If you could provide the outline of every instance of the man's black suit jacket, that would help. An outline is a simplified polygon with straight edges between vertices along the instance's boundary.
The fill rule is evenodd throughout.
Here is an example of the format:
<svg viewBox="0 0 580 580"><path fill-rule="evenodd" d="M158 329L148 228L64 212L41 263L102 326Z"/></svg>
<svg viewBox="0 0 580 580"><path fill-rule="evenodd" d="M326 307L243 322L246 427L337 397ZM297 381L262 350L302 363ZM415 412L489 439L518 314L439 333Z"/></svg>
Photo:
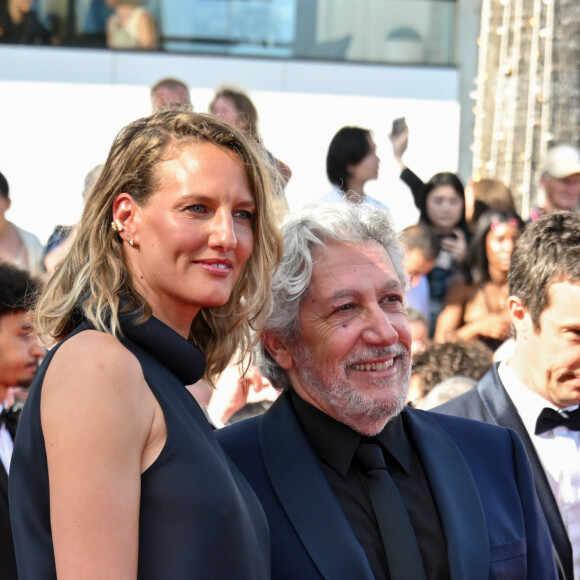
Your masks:
<svg viewBox="0 0 580 580"><path fill-rule="evenodd" d="M416 447L439 510L448 547L448 556L452 580L487 580L503 578L533 580L556 579L556 574L548 532L535 491L530 468L522 444L514 432L485 424L408 408L403 411L403 420ZM264 415L239 422L216 432L219 441L253 488L261 502L269 522L272 548L272 580L316 579L335 580L343 579L371 580L373 576L365 556L323 472L287 394L282 394Z"/></svg>
<svg viewBox="0 0 580 580"><path fill-rule="evenodd" d="M518 433L524 445L531 465L538 497L548 525L552 540L553 548L560 580L574 580L572 550L559 510L542 466L533 444L515 406L504 387L497 372L499 363L491 367L474 389L434 409L435 412L473 419L513 429Z"/></svg>
<svg viewBox="0 0 580 580"><path fill-rule="evenodd" d="M3 580L18 580L14 546L10 519L8 497L8 475L1 461L0 462L0 577Z"/></svg>

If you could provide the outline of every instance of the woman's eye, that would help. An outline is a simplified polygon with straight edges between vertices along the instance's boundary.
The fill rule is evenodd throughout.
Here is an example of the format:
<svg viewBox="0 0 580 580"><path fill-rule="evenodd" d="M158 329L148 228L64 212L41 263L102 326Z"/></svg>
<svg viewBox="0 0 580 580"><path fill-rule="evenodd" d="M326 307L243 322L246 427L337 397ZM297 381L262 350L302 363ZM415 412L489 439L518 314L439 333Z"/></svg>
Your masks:
<svg viewBox="0 0 580 580"><path fill-rule="evenodd" d="M205 213L206 211L206 207L202 204L194 204L196 205L191 205L186 208L188 212L189 211L193 213Z"/></svg>
<svg viewBox="0 0 580 580"><path fill-rule="evenodd" d="M254 214L250 211L244 210L234 211L234 217L246 220L251 221L254 219Z"/></svg>

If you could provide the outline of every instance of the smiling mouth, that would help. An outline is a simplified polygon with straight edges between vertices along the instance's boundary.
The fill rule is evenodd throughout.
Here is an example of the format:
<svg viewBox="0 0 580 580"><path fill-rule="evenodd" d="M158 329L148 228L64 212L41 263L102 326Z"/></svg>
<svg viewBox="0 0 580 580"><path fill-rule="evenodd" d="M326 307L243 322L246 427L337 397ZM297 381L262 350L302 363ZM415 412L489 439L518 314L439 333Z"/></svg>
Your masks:
<svg viewBox="0 0 580 580"><path fill-rule="evenodd" d="M353 370L360 371L378 371L385 370L393 365L395 359L391 359L380 363L376 363L356 364L352 366Z"/></svg>
<svg viewBox="0 0 580 580"><path fill-rule="evenodd" d="M200 266L210 273L221 276L228 275L232 271L233 267L231 262L227 260L222 261L220 260L213 261L209 260L201 260L196 262Z"/></svg>

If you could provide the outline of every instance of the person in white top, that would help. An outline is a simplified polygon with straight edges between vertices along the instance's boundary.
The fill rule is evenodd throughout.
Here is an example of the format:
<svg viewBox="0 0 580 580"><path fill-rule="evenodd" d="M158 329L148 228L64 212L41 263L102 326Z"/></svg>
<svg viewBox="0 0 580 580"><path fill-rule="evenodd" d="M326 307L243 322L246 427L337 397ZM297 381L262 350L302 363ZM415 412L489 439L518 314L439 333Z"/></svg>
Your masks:
<svg viewBox="0 0 580 580"><path fill-rule="evenodd" d="M1 577L5 580L17 580L16 565L9 514L8 495L8 474L18 416L18 412L7 407L11 389L16 386L29 386L35 374L39 359L45 354L39 345L25 306L28 298L32 297L38 285L28 272L9 263L0 261L0 549Z"/></svg>
<svg viewBox="0 0 580 580"><path fill-rule="evenodd" d="M580 215L576 212L564 211L545 215L526 227L513 252L508 277L509 293L508 308L515 333L515 345L512 355L493 366L472 391L436 408L437 412L465 417L512 428L519 434L525 446L532 466L537 493L549 527L560 578L567 580L578 580L580 574Z"/></svg>
<svg viewBox="0 0 580 580"><path fill-rule="evenodd" d="M332 139L327 153L326 164L327 176L333 187L329 193L321 197L319 201L330 202L343 202L347 201L356 204L363 204L381 209L388 210L386 205L366 194L364 188L367 182L378 178L380 159L376 152L376 146L370 130L358 127L348 126L341 128Z"/></svg>
<svg viewBox="0 0 580 580"><path fill-rule="evenodd" d="M34 234L19 227L6 218L6 214L11 205L10 191L8 181L4 175L0 172L0 260L8 261L28 270L34 276L42 275L44 273L43 258L43 247L40 241Z"/></svg>

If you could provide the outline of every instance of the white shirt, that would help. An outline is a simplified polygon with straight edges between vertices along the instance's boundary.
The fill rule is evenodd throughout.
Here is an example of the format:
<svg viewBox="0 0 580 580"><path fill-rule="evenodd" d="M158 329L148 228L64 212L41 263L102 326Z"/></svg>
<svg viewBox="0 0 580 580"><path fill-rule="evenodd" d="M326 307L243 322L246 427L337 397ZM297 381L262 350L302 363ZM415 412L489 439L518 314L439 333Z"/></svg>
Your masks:
<svg viewBox="0 0 580 580"><path fill-rule="evenodd" d="M0 427L0 459L7 473L9 473L9 468L12 455L13 447L13 441L11 436L9 432L3 423ZM0 406L0 412L4 409Z"/></svg>
<svg viewBox="0 0 580 580"><path fill-rule="evenodd" d="M427 322L430 320L429 282L428 281L427 276L422 276L416 286L410 288L405 294L406 305L415 309L421 313Z"/></svg>
<svg viewBox="0 0 580 580"><path fill-rule="evenodd" d="M348 202L341 190L335 186L333 186L333 189L328 193L322 196L317 200L320 202L347 203ZM386 205L379 201L365 194L362 203L363 207L365 205L371 207L384 210L389 212L389 208Z"/></svg>
<svg viewBox="0 0 580 580"><path fill-rule="evenodd" d="M499 376L507 392L515 406L533 443L558 506L572 546L575 580L580 579L580 431L570 431L566 426L559 426L554 429L538 435L534 433L537 419L542 409L548 407L560 412L560 409L527 387L515 376L506 362L502 360L498 369ZM565 409L574 410L578 405Z"/></svg>

